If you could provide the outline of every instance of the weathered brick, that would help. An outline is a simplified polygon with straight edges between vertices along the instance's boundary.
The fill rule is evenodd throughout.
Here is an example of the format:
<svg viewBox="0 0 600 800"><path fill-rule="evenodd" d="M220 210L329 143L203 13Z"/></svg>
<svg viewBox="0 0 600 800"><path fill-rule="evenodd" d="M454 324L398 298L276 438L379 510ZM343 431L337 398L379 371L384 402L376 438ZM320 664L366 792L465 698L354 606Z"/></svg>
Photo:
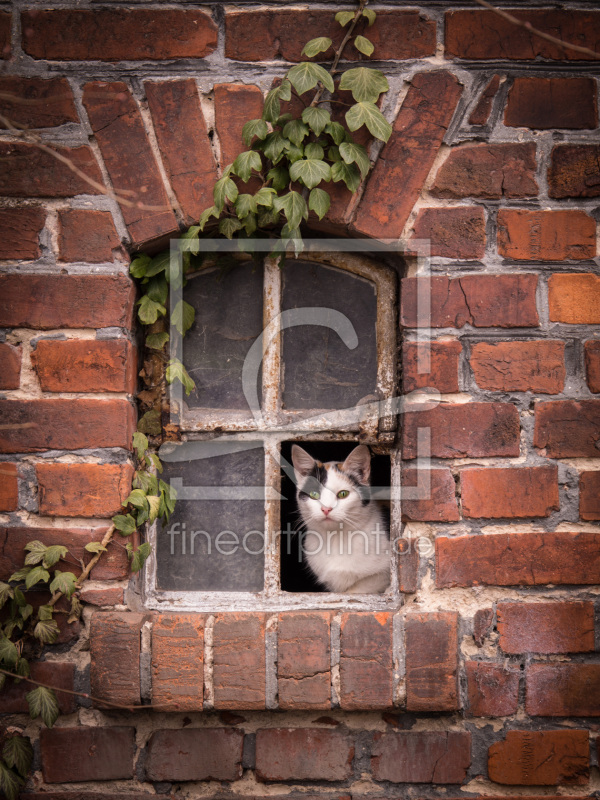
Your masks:
<svg viewBox="0 0 600 800"><path fill-rule="evenodd" d="M475 644L479 647L482 647L493 626L494 616L494 612L493 608L483 608L476 611L473 618L473 636Z"/></svg>
<svg viewBox="0 0 600 800"><path fill-rule="evenodd" d="M533 653L570 653L594 651L594 607L592 602L571 602L562 601L549 603L499 603L497 609L497 626L500 637L499 644L503 651L510 654Z"/></svg>
<svg viewBox="0 0 600 800"><path fill-rule="evenodd" d="M584 347L585 360L587 384L591 392L596 393L600 393L600 340L592 340L585 342Z"/></svg>
<svg viewBox="0 0 600 800"><path fill-rule="evenodd" d="M546 517L559 508L558 477L558 468L554 465L535 467L493 468L469 468L461 471L462 514L467 518L511 518Z"/></svg>
<svg viewBox="0 0 600 800"><path fill-rule="evenodd" d="M500 255L517 260L551 261L578 260L592 258L596 255L596 222L586 212L578 210L546 210L500 209L498 213L498 250Z"/></svg>
<svg viewBox="0 0 600 800"><path fill-rule="evenodd" d="M130 235L134 244L140 246L145 242L179 230L165 190L157 163L147 138L140 112L125 82L94 82L85 84L83 92L83 101L115 191L134 205L121 203L121 210Z"/></svg>
<svg viewBox="0 0 600 800"><path fill-rule="evenodd" d="M504 123L510 127L525 127L533 129L581 129L597 127L596 83L594 79L585 77L566 78L516 77L508 95Z"/></svg>
<svg viewBox="0 0 600 800"><path fill-rule="evenodd" d="M202 711L203 703L203 682L204 618L197 614L161 614L154 618L152 633L152 703L166 711ZM166 780L171 778L157 778L157 780Z"/></svg>
<svg viewBox="0 0 600 800"><path fill-rule="evenodd" d="M483 258L485 251L485 222L483 209L479 207L457 207L448 209L436 208L424 208L419 211L414 226L414 239L430 241L430 255L456 259L474 260Z"/></svg>
<svg viewBox="0 0 600 800"><path fill-rule="evenodd" d="M418 389L430 387L436 389L441 393L454 393L459 391L458 377L459 363L462 346L458 340L451 341L435 341L424 343L405 342L403 346L402 353L402 375L404 392L408 393ZM427 372L419 371L425 366L423 362L424 358L429 358L429 368Z"/></svg>
<svg viewBox="0 0 600 800"><path fill-rule="evenodd" d="M600 716L600 664L580 663L557 663L555 664L531 664L526 670L526 699L525 706L527 714L532 716L585 717Z"/></svg>
<svg viewBox="0 0 600 800"><path fill-rule="evenodd" d="M408 93L393 124L393 133L383 149L370 176L353 224L353 231L372 237L393 238L400 236L434 161L446 130L451 120L461 95L462 87L451 73L445 71L417 73L412 79Z"/></svg>
<svg viewBox="0 0 600 800"><path fill-rule="evenodd" d="M299 61L303 59L301 52L308 39L328 35L333 41L333 47L339 47L345 33L334 20L329 10L320 10L308 6L308 10L278 9L243 11L228 11L225 18L225 56L240 61L256 61L280 59ZM416 10L399 9L392 11L378 11L376 21L366 34L375 46L374 58L399 60L435 55L435 23ZM353 47L347 47L344 52L344 59L352 60L360 57ZM318 56L320 60L332 59L333 50Z"/></svg>
<svg viewBox="0 0 600 800"><path fill-rule="evenodd" d="M140 704L140 648L141 628L145 618L142 614L126 612L97 612L92 615L90 626L91 670L90 675L92 695L101 700L106 700L123 705ZM95 702L98 706L102 707L102 702Z"/></svg>
<svg viewBox="0 0 600 800"><path fill-rule="evenodd" d="M3 342L0 345L0 390L18 389L20 386L20 380L22 351L20 346L16 346Z"/></svg>
<svg viewBox="0 0 600 800"><path fill-rule="evenodd" d="M59 261L66 262L76 262L80 261L89 263L112 262L117 254L124 255L110 212L76 209L63 209L58 212L59 233L58 237L59 253Z"/></svg>
<svg viewBox="0 0 600 800"><path fill-rule="evenodd" d="M115 727L107 728L78 726L71 728L43 728L40 732L40 746L43 778L47 783L61 783L106 780L130 779L134 777L135 729L131 727Z"/></svg>
<svg viewBox="0 0 600 800"><path fill-rule="evenodd" d="M18 482L17 463L0 462L0 511L15 511L18 507Z"/></svg>
<svg viewBox="0 0 600 800"><path fill-rule="evenodd" d="M2 59L6 59L10 58L11 52L11 39L12 15L6 11L2 11L0 14L0 51Z"/></svg>
<svg viewBox="0 0 600 800"><path fill-rule="evenodd" d="M442 458L455 458L465 456L481 457L496 456L506 457L519 455L519 438L520 432L519 415L515 406L505 403L479 403L473 402L461 404L443 404L429 410L418 410L418 406L410 407L404 416L403 439L403 459L418 458L418 430L426 428L430 429L431 445L431 456Z"/></svg>
<svg viewBox="0 0 600 800"><path fill-rule="evenodd" d="M497 275L470 275L452 279L442 276L434 276L430 278L406 278L402 279L401 325L408 327L459 328L468 323L476 327L500 327L504 328L527 327L537 327L539 323L536 304L536 290L539 276L532 274L501 274ZM421 309L417 303L417 292L422 293Z"/></svg>
<svg viewBox="0 0 600 800"><path fill-rule="evenodd" d="M5 196L30 198L35 197L67 197L83 194L99 194L100 190L95 184L103 184L102 176L92 150L87 146L72 148L53 146L54 150L62 157L66 158L78 169L78 173L49 153L42 150L34 144L1 142L0 147L0 157L3 167L0 177L0 193Z"/></svg>
<svg viewBox="0 0 600 800"><path fill-rule="evenodd" d="M534 446L540 448L541 454L551 458L578 457L598 457L600 436L600 400L594 400L541 402L535 404Z"/></svg>
<svg viewBox="0 0 600 800"><path fill-rule="evenodd" d="M537 197L538 188L535 176L536 170L536 143L479 143L459 146L452 149L436 175L434 186L431 191L434 196L445 198L457 198L474 197L492 199L507 197Z"/></svg>
<svg viewBox="0 0 600 800"><path fill-rule="evenodd" d="M136 285L130 279L122 275L89 275L7 274L0 276L0 294L3 298L0 314L0 327L23 327L39 329L124 327L131 328Z"/></svg>
<svg viewBox="0 0 600 800"><path fill-rule="evenodd" d="M600 276L590 273L559 273L550 275L548 282L548 292L550 321L571 324L600 324Z"/></svg>
<svg viewBox="0 0 600 800"><path fill-rule="evenodd" d="M528 731L513 731L507 731L505 739L492 745L488 752L488 772L490 780L500 784L515 785L533 785L538 786L562 784L586 784L589 779L589 733L584 730Z"/></svg>
<svg viewBox="0 0 600 800"><path fill-rule="evenodd" d="M469 715L473 716L494 717L511 716L517 712L518 706L519 678L520 674L519 670L494 663L471 661L467 661L466 666Z"/></svg>
<svg viewBox="0 0 600 800"><path fill-rule="evenodd" d="M485 125L489 119L494 99L498 91L500 84L500 75L496 74L491 79L482 93L477 103L469 117L469 124L474 125Z"/></svg>
<svg viewBox="0 0 600 800"><path fill-rule="evenodd" d="M147 781L231 780L242 778L242 755L244 736L242 731L229 728L189 728L182 730L160 730L153 733L149 741L146 774Z"/></svg>
<svg viewBox="0 0 600 800"><path fill-rule="evenodd" d="M74 712L76 708L76 697L58 690L63 689L74 691L75 664L66 662L40 661L30 662L31 679L56 687L56 696L61 714L69 714ZM16 683L10 678L0 694L0 713L29 713L29 706L25 695L35 687L31 684L23 682Z"/></svg>
<svg viewBox="0 0 600 800"><path fill-rule="evenodd" d="M415 545L415 540L410 538L402 538L397 541L396 546L398 553L398 585L401 592L413 593L417 591L419 583L419 575L420 555Z"/></svg>
<svg viewBox="0 0 600 800"><path fill-rule="evenodd" d="M135 412L132 404L125 400L54 399L16 400L0 399L0 415L4 420L4 429L0 431L0 453L16 453L35 452L49 449L72 450L87 448L117 447L129 449L135 426Z"/></svg>
<svg viewBox="0 0 600 800"><path fill-rule="evenodd" d="M104 800L113 799L117 795L110 795L103 791L98 792L77 790L76 792L70 791L57 791L27 792L27 800ZM172 800L172 796L168 794L144 792L127 792L127 800ZM557 800L557 798L552 799Z"/></svg>
<svg viewBox="0 0 600 800"><path fill-rule="evenodd" d="M388 781L396 783L409 783L460 784L465 780L467 770L471 763L471 736L469 732L419 731L399 731L401 732L376 733L372 753L371 765L374 779L378 781Z"/></svg>
<svg viewBox="0 0 600 800"><path fill-rule="evenodd" d="M35 465L39 487L39 510L41 514L49 516L108 517L120 512L129 493L134 470L129 464L120 465L106 464L83 464L42 463Z"/></svg>
<svg viewBox="0 0 600 800"><path fill-rule="evenodd" d="M406 643L406 676L407 710L411 712L453 711L459 708L459 701L457 685L458 657L458 615L453 612L434 612L409 614L405 619Z"/></svg>
<svg viewBox="0 0 600 800"><path fill-rule="evenodd" d="M296 780L313 780L336 781L349 779L351 773L351 766L354 755L353 741L348 735L340 731L304 728L298 729L280 729L259 729L256 734L256 773L259 780L279 781Z"/></svg>
<svg viewBox="0 0 600 800"><path fill-rule="evenodd" d="M588 144L564 144L553 147L548 175L549 193L550 197L560 199L570 197L596 197L600 195L600 145Z"/></svg>
<svg viewBox="0 0 600 800"><path fill-rule="evenodd" d="M81 601L86 604L93 605L97 607L106 607L124 604L124 590L122 586L113 586L107 585L101 588L94 588L84 585L79 594Z"/></svg>
<svg viewBox="0 0 600 800"><path fill-rule="evenodd" d="M589 56L543 39L499 16L494 11L470 9L447 12L445 16L446 56L470 59L486 59L532 60L538 58L562 61L587 60ZM528 22L535 28L566 41L598 51L600 47L600 13L569 8L564 10L556 9L543 9L511 10L511 14L524 22Z"/></svg>
<svg viewBox="0 0 600 800"><path fill-rule="evenodd" d="M584 471L580 473L579 490L579 510L580 518L584 520L600 520L600 471Z"/></svg>
<svg viewBox="0 0 600 800"><path fill-rule="evenodd" d="M133 345L129 340L124 339L80 340L73 339L63 340L43 339L38 341L32 353L32 361L44 392L134 392L137 378L136 355Z"/></svg>
<svg viewBox="0 0 600 800"><path fill-rule="evenodd" d="M245 149L242 137L242 127L248 120L261 117L263 109L263 93L256 85L236 84L218 84L214 87L215 101L215 126L218 134L221 153L221 166L224 167L233 162L239 153Z"/></svg>
<svg viewBox="0 0 600 800"><path fill-rule="evenodd" d="M213 204L212 188L217 178L216 165L211 146L195 80L190 78L185 80L148 82L144 85L161 154L171 185L183 212L187 225L197 220L203 211Z"/></svg>
<svg viewBox="0 0 600 800"><path fill-rule="evenodd" d="M600 582L600 561L597 557L600 535L586 532L574 533L520 533L451 537L437 537L436 542L436 583L438 587L486 585L499 586L561 584L592 584Z"/></svg>
<svg viewBox="0 0 600 800"><path fill-rule="evenodd" d="M330 614L326 612L316 612L306 613L296 612L279 615L278 625L278 656L277 667L279 707L283 709L329 709L331 702L330 675Z"/></svg>
<svg viewBox="0 0 600 800"><path fill-rule="evenodd" d="M21 16L23 50L35 59L83 61L161 60L179 58L204 58L215 50L217 42L217 27L207 13L192 9L132 9L103 7L94 9L79 9L25 10ZM102 30L102 36L98 37L98 30Z"/></svg>
<svg viewBox="0 0 600 800"><path fill-rule="evenodd" d="M340 661L340 706L347 710L388 708L392 706L392 616L387 613L344 613L341 620Z"/></svg>
<svg viewBox="0 0 600 800"><path fill-rule="evenodd" d="M403 495L407 495L402 501L402 520L421 521L452 522L459 520L460 516L456 496L456 487L452 474L449 469L433 469L429 470L406 468L402 471L402 489ZM425 496L421 499L412 499L410 494L414 494L417 488L421 489L419 493Z"/></svg>
<svg viewBox="0 0 600 800"><path fill-rule="evenodd" d="M239 709L248 710L265 708L265 615L256 613L232 613L225 615L218 615L215 622L213 636L213 660L214 706L218 709Z"/></svg>
<svg viewBox="0 0 600 800"><path fill-rule="evenodd" d="M0 80L0 91L2 95L3 114L14 124L22 125L28 128L46 128L59 126L70 122L79 123L79 119L75 106L71 89L66 78L29 78L14 76L2 76ZM7 126L0 120L0 128L3 129ZM10 99L11 94L15 100Z"/></svg>
<svg viewBox="0 0 600 800"><path fill-rule="evenodd" d="M565 378L565 346L563 341L540 340L534 341L481 342L474 344L471 350L470 364L477 384L482 389L497 391L528 391L551 394L557 394L563 391Z"/></svg>
<svg viewBox="0 0 600 800"><path fill-rule="evenodd" d="M11 259L26 260L38 258L41 253L39 237L46 221L46 212L38 206L0 208L0 228L3 234L0 243L0 259Z"/></svg>

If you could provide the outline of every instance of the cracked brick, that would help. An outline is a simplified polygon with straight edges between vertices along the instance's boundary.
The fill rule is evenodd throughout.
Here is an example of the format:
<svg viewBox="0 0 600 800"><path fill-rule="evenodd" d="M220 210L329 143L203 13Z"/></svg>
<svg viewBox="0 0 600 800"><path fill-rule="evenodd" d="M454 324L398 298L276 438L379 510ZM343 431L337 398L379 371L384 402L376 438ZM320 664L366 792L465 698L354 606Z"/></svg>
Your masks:
<svg viewBox="0 0 600 800"><path fill-rule="evenodd" d="M558 395L563 390L565 379L565 344L561 341L540 340L524 342L512 341L491 343L483 342L474 344L471 349L470 365L478 386L482 389L497 391L527 391Z"/></svg>
<svg viewBox="0 0 600 800"><path fill-rule="evenodd" d="M471 734L466 732L411 731L407 732L375 733L371 762L374 780L399 783L461 784L471 763Z"/></svg>
<svg viewBox="0 0 600 800"><path fill-rule="evenodd" d="M564 784L586 784L589 779L589 736L586 730L563 730L559 731L508 731L504 740L493 744L488 750L488 776L493 782L508 785L533 785L540 786Z"/></svg>
<svg viewBox="0 0 600 800"><path fill-rule="evenodd" d="M592 602L574 602L559 601L551 603L499 603L497 609L497 626L500 637L499 644L503 651L510 654L531 653L541 653L545 654L560 653L593 652L595 648L594 639L594 607Z"/></svg>
<svg viewBox="0 0 600 800"><path fill-rule="evenodd" d="M280 614L278 624L278 658L277 667L279 707L283 709L329 709L331 704L330 671L330 614L326 612L298 613Z"/></svg>
<svg viewBox="0 0 600 800"><path fill-rule="evenodd" d="M347 613L342 615L341 625L340 656L340 704L342 708L351 710L362 709L386 709L392 706L392 616L387 613Z"/></svg>
<svg viewBox="0 0 600 800"><path fill-rule="evenodd" d="M431 193L436 197L447 198L462 198L471 197L491 199L527 197L537 197L538 187L535 176L536 170L536 143L481 143L464 145L453 148L438 171Z"/></svg>

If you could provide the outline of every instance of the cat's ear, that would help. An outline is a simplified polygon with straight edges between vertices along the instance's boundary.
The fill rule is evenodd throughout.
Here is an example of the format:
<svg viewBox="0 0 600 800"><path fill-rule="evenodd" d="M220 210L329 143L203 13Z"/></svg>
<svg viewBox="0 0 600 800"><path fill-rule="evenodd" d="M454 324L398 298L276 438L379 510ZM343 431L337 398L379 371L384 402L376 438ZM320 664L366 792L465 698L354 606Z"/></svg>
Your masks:
<svg viewBox="0 0 600 800"><path fill-rule="evenodd" d="M371 457L369 449L366 445L359 445L351 452L343 463L343 470L355 476L361 484L368 485L370 477L370 467Z"/></svg>
<svg viewBox="0 0 600 800"><path fill-rule="evenodd" d="M292 461L297 478L303 477L311 473L315 465L315 459L308 454L304 449L299 446L294 444L292 447Z"/></svg>

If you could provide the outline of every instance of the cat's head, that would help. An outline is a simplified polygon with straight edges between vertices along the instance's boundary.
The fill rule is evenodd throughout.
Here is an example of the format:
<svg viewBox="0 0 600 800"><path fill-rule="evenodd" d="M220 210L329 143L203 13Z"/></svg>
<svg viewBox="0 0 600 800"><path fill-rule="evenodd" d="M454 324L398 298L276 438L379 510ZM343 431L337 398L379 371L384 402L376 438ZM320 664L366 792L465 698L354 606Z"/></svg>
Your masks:
<svg viewBox="0 0 600 800"><path fill-rule="evenodd" d="M361 445L355 448L343 462L321 462L315 459L300 446L292 445L292 459L297 487L297 496L299 509L306 524L351 522L357 511L369 503L370 455L368 447Z"/></svg>

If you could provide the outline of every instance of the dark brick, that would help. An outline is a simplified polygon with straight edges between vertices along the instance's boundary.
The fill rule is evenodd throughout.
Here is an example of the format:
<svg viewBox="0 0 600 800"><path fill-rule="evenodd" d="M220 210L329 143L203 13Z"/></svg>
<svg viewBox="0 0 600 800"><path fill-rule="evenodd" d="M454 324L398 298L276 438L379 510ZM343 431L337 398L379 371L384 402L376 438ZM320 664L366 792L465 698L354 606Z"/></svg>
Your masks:
<svg viewBox="0 0 600 800"><path fill-rule="evenodd" d="M600 716L600 664L580 663L558 663L554 664L533 664L528 667L526 673L526 711L530 716L587 717Z"/></svg>
<svg viewBox="0 0 600 800"><path fill-rule="evenodd" d="M258 729L256 736L256 775L259 780L270 781L309 780L337 781L349 779L351 773L351 766L354 755L354 748L352 740L348 735L339 731L306 728L294 729L280 729Z"/></svg>
<svg viewBox="0 0 600 800"><path fill-rule="evenodd" d="M592 258L596 255L596 224L593 218L583 211L577 210L546 210L500 209L498 213L498 250L500 255L515 260L553 261L576 260Z"/></svg>
<svg viewBox="0 0 600 800"><path fill-rule="evenodd" d="M109 517L120 512L130 491L134 471L132 465L98 464L80 463L74 464L52 463L40 463L35 466L39 487L39 513L46 516Z"/></svg>
<svg viewBox="0 0 600 800"><path fill-rule="evenodd" d="M410 783L459 784L465 780L467 770L471 763L471 734L466 732L420 731L400 731L380 734L376 732L371 761L374 780L398 783Z"/></svg>
<svg viewBox="0 0 600 800"><path fill-rule="evenodd" d="M408 538L402 538L397 541L398 559L398 578L399 590L402 592L413 593L417 591L419 583L419 574L420 555L415 545L415 540Z"/></svg>
<svg viewBox="0 0 600 800"><path fill-rule="evenodd" d="M10 58L11 52L11 38L12 16L9 12L2 11L0 14L0 51L2 59L6 60L6 59Z"/></svg>
<svg viewBox="0 0 600 800"><path fill-rule="evenodd" d="M78 726L73 728L43 728L40 732L40 746L43 778L48 783L61 783L106 780L130 779L134 777L135 729L131 727L115 727L107 728Z"/></svg>
<svg viewBox="0 0 600 800"><path fill-rule="evenodd" d="M487 86L481 95L468 120L470 125L485 125L489 118L494 100L500 85L500 75L497 74L492 77Z"/></svg>
<svg viewBox="0 0 600 800"><path fill-rule="evenodd" d="M214 706L218 709L245 710L265 709L265 614L249 613L231 613L217 616L215 623L213 637L213 653Z"/></svg>
<svg viewBox="0 0 600 800"><path fill-rule="evenodd" d="M402 471L402 491L406 498L402 500L402 520L423 521L454 522L459 520L460 516L456 497L456 487L452 474L449 469L433 469L429 470L406 468ZM419 494L427 495L421 499L412 499L410 495L415 493L420 484ZM428 480L429 486L425 485Z"/></svg>
<svg viewBox="0 0 600 800"><path fill-rule="evenodd" d="M503 651L510 654L533 653L553 654L560 653L593 652L595 648L594 641L594 607L592 602L561 602L547 603L499 603L497 609L497 625L500 636L499 644Z"/></svg>
<svg viewBox="0 0 600 800"><path fill-rule="evenodd" d="M152 704L166 711L202 711L203 706L204 638L204 618L197 614L160 614L153 620L152 639ZM155 778L159 780L169 780L172 778Z"/></svg>
<svg viewBox="0 0 600 800"><path fill-rule="evenodd" d="M408 712L428 712L451 711L459 708L457 681L458 659L458 616L455 612L412 613L405 618L406 642L406 674L407 708Z"/></svg>
<svg viewBox="0 0 600 800"><path fill-rule="evenodd" d="M431 387L436 389L441 393L454 393L459 391L458 377L459 363L462 346L458 340L452 341L435 341L424 343L405 342L403 346L402 353L402 376L404 393L408 393L423 388ZM418 370L426 356L429 360L429 368L427 372Z"/></svg>
<svg viewBox="0 0 600 800"><path fill-rule="evenodd" d="M516 714L518 706L519 678L520 674L519 670L488 662L467 661L466 666L469 712L470 716L487 717L501 717Z"/></svg>
<svg viewBox="0 0 600 800"><path fill-rule="evenodd" d="M283 709L329 709L331 702L330 675L330 612L313 612L309 613L293 612L279 615L278 628L278 656L277 667L279 707Z"/></svg>
<svg viewBox="0 0 600 800"><path fill-rule="evenodd" d="M78 340L72 339L60 341L48 339L39 340L32 354L32 362L39 378L42 391L50 392L134 392L137 378L137 358L132 344L128 339L123 338L111 340Z"/></svg>
<svg viewBox="0 0 600 800"><path fill-rule="evenodd" d="M598 126L596 96L596 83L594 79L585 77L566 78L516 77L508 95L504 123L510 127L525 127L533 129L594 129Z"/></svg>
<svg viewBox="0 0 600 800"><path fill-rule="evenodd" d="M475 468L461 470L462 514L467 518L513 518L546 517L559 508L558 477L558 468L554 465L535 467L495 468Z"/></svg>
<svg viewBox="0 0 600 800"><path fill-rule="evenodd" d="M538 341L513 341L489 343L485 342L475 343L471 350L470 363L478 386L483 389L495 391L528 391L551 394L557 394L563 391L565 378L565 346L563 341L540 340Z"/></svg>
<svg viewBox="0 0 600 800"><path fill-rule="evenodd" d="M74 712L76 708L76 699L74 695L63 693L60 689L74 690L75 664L66 662L39 661L30 663L32 681L33 680L50 685L57 689L56 696L61 714L69 714ZM29 713L29 705L25 696L36 686L25 682L15 683L12 679L8 679L0 694L0 713Z"/></svg>
<svg viewBox="0 0 600 800"><path fill-rule="evenodd" d="M600 340L592 340L585 342L584 347L587 385L592 393L600 393Z"/></svg>
<svg viewBox="0 0 600 800"><path fill-rule="evenodd" d="M478 647L482 647L487 637L493 626L494 614L493 608L485 608L476 610L473 619L473 636L475 643Z"/></svg>
<svg viewBox="0 0 600 800"><path fill-rule="evenodd" d="M140 704L140 648L141 628L145 618L142 614L123 612L97 612L92 615L90 629L91 671L91 693L97 698L124 705ZM96 702L97 706L102 707L102 702Z"/></svg>
<svg viewBox="0 0 600 800"><path fill-rule="evenodd" d="M79 174L57 158L34 144L0 142L0 157L3 167L0 177L0 193L5 196L30 198L37 197L69 197L81 194L97 194L102 193L97 184L103 185L103 180L93 152L89 147L66 148L53 145L52 149L63 158L67 158L78 170Z"/></svg>
<svg viewBox="0 0 600 800"><path fill-rule="evenodd" d="M419 211L414 226L414 239L430 241L430 255L456 259L472 260L482 259L484 255L486 238L484 213L482 208L465 206L452 208L424 208Z"/></svg>
<svg viewBox="0 0 600 800"><path fill-rule="evenodd" d="M344 709L352 710L363 709L385 709L392 706L392 619L390 613L344 613L341 620L340 667L340 706Z"/></svg>
<svg viewBox="0 0 600 800"><path fill-rule="evenodd" d="M553 147L548 175L549 193L550 197L559 199L571 197L579 197L583 198L600 196L600 145L588 144L564 144Z"/></svg>
<svg viewBox="0 0 600 800"><path fill-rule="evenodd" d="M242 731L229 728L188 728L183 730L160 730L153 733L149 741L146 773L147 781L236 780L242 777L242 755L244 736Z"/></svg>
<svg viewBox="0 0 600 800"><path fill-rule="evenodd" d="M0 258L8 260L14 259L23 260L37 259L41 253L39 238L41 232L45 224L46 216L45 210L37 206L0 208L0 228L2 232L2 239L0 243Z"/></svg>
<svg viewBox="0 0 600 800"><path fill-rule="evenodd" d="M584 471L580 473L579 492L579 513L581 519L591 521L596 520L600 520L600 471Z"/></svg>
<svg viewBox="0 0 600 800"><path fill-rule="evenodd" d="M600 324L600 276L589 273L574 273L566 274L556 273L549 276L548 285L549 309L551 322L561 322L569 324Z"/></svg>
<svg viewBox="0 0 600 800"><path fill-rule="evenodd" d="M0 345L0 389L5 390L18 389L20 385L21 362L22 358L22 350L20 346L16 346L3 342Z"/></svg>
<svg viewBox="0 0 600 800"><path fill-rule="evenodd" d="M500 784L515 785L532 785L539 786L563 784L586 784L589 779L589 731L581 730L539 731L514 731L507 731L505 739L492 745L488 753L488 772L490 780Z"/></svg>
<svg viewBox="0 0 600 800"><path fill-rule="evenodd" d="M80 122L75 106L71 89L66 78L54 78L48 79L11 76L2 76L0 80L0 91L2 95L3 114L12 122L30 128L47 128L59 126L71 122L76 123ZM0 129L5 129L6 125L0 121ZM7 95L15 97L13 102Z"/></svg>
<svg viewBox="0 0 600 800"><path fill-rule="evenodd" d="M551 458L578 457L598 457L600 451L598 442L600 441L600 400L594 400L541 402L535 404L534 446L540 449L541 454Z"/></svg>

